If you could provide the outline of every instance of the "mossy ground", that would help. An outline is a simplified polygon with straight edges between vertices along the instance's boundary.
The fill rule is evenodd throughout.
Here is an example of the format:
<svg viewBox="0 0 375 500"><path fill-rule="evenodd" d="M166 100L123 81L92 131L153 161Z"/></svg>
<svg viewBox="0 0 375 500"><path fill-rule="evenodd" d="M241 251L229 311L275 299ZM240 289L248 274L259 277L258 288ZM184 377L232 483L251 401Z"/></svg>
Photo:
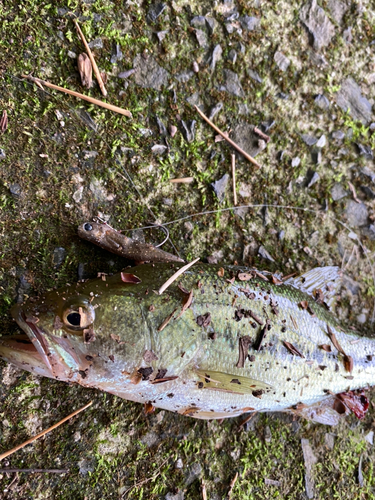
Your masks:
<svg viewBox="0 0 375 500"><path fill-rule="evenodd" d="M330 191L335 182L352 182L359 193L359 167L372 164L356 154L354 142L374 143L370 131L333 105L325 112L314 106L313 96L324 92L332 102L346 75L364 82L368 61L366 47L375 38L374 19L370 8L361 13L353 6L345 13L344 26L353 26L353 42L347 45L336 22L336 35L324 53L329 64L320 68L311 63L308 35L299 20L300 2L267 2L260 9L248 2L237 2L240 15L262 16L261 29L244 35L225 33L221 8L204 2L171 1L156 23L147 24L145 16L152 4L111 0L53 2L30 0L17 3L0 1L0 111L7 110L10 123L0 142L7 158L0 160L0 310L3 334L17 332L8 311L15 298L19 277L24 274L31 285L31 295L76 280L78 263L86 263L86 272L94 276L97 271L120 271L125 262L78 239L76 225L100 213L110 215L110 223L118 229L138 228L156 220L166 222L199 212L232 206L231 189L220 206L209 185L230 170L230 150L225 142L215 143L213 132L198 117L186 98L197 92L206 109L220 100L225 104L215 123L227 131L241 120L258 125L265 120L275 119L268 148L257 158L263 167L257 171L241 160L237 164L237 183L245 194L238 197L241 204L269 203L296 207L272 209L252 208L242 217L230 211L196 217L169 226L171 241L185 259L221 252L219 261L243 263L286 273L306 270L317 265L342 264L352 257L346 271L361 284L358 297L343 292L337 308L343 320L355 325L358 313L364 310L369 318L375 293L368 261L342 225L345 200L332 202ZM16 372L2 363L4 377L0 383L0 445L3 452L93 399L94 406L43 439L4 460L1 465L22 468L69 468L69 474L1 474L0 498L35 499L163 498L167 493L185 492L185 499L202 498L202 479L210 499L226 498L234 475L240 474L231 494L233 499L306 498L301 438L308 438L318 460L313 469L316 498L374 498L375 482L373 475L374 449L363 437L374 427L373 407L360 423L352 416L333 430L280 415L256 416L249 431L237 432L239 421L203 422L161 411L146 417L141 407L108 395ZM29 73L82 92L74 58L69 53L83 51L68 12L77 13L89 41L101 36L104 47L95 51L99 67L108 74L108 101L132 111L132 120L61 94L44 92L20 77ZM130 79L127 85L115 75L131 67L134 56L139 54L152 55L170 74L170 86L159 91L137 87ZM209 40L210 51L220 42L224 53L213 74L205 63L205 49L198 47L189 19L209 12L220 22ZM179 130L174 138L168 137L169 154L159 157L152 155L150 146L162 143L155 117L179 127L179 120L197 120L196 140L187 144ZM314 167L308 147L301 141L300 133L327 134L339 128L345 132L352 127L353 135L342 146L330 140L320 165ZM218 90L225 68L238 72L246 97L242 100ZM178 83L173 76L191 68L196 59L202 70L186 83ZM292 60L287 72L281 72L272 59L276 50L281 50ZM320 181L307 190L302 182L309 168L319 171ZM109 62L113 43L119 43L125 58L114 65ZM53 250L64 246L67 257L57 269L53 263ZM194 176L194 185L171 185L169 178ZM262 243L276 261L267 263L254 250ZM264 83L257 83L247 77L246 68L256 69ZM239 54L235 67L225 58L233 46ZM359 456L363 456L364 487L358 485ZM326 433L335 433L334 448L326 446ZM247 116L238 115L240 101L250 109ZM158 42L155 31L168 30L165 40ZM374 242L363 240L372 260ZM374 217L374 203L366 200L370 218ZM75 202L72 195L82 187L82 200ZM300 156L300 166L291 168L291 158ZM20 184L20 195L10 194L13 184ZM87 93L101 99L97 85ZM286 101L275 97L280 91L290 95ZM374 328L368 323L361 329L368 334ZM328 200L328 213L320 209L323 201ZM265 479L279 481L278 486L267 485ZM364 85L369 98L374 97L371 88ZM174 467L177 460L182 459L183 469ZM286 235L281 242L277 235L282 229ZM100 186L99 195L88 186ZM144 135L144 129L151 129L152 135ZM95 159L86 152L97 151ZM164 249L174 251L169 242Z"/></svg>

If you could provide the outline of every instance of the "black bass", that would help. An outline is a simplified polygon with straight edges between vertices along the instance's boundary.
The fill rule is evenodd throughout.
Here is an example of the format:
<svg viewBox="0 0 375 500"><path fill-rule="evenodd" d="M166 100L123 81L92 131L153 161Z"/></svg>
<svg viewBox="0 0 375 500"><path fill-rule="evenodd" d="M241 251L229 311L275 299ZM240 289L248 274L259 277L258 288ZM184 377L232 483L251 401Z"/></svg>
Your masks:
<svg viewBox="0 0 375 500"><path fill-rule="evenodd" d="M69 286L13 307L12 314L27 336L0 337L0 356L22 368L33 373L106 391L126 399L204 419L227 418L253 411L290 411L321 422L335 424L342 413L352 406L360 417L368 405L365 395L349 392L375 384L375 341L343 330L330 310L341 275L337 267L317 268L298 278L290 278L284 281L273 275L243 268L214 266L198 263L189 269L160 294L158 290L181 265L177 264L147 264L131 268L122 273Z"/></svg>

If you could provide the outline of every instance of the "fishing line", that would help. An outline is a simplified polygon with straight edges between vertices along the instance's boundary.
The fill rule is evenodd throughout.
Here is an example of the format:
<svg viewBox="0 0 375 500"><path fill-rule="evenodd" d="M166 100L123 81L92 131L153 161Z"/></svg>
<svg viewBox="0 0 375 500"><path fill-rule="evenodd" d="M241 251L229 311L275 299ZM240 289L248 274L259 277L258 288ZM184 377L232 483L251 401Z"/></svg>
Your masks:
<svg viewBox="0 0 375 500"><path fill-rule="evenodd" d="M312 213L316 215L325 215L324 213L308 208L285 205L273 204L267 204L264 203L260 204L254 204L235 206L200 212L182 217L165 223L160 223L160 226L165 226L177 223L195 217L230 211L234 211L244 208L275 208L297 210ZM372 276L372 280L375 288L375 272L373 264L368 255L368 249L364 246L356 233L346 224L332 215L329 211L325 213L331 217L331 219L340 225L351 235L351 239L357 241L364 254L368 264L370 267ZM372 324L375 320L375 298L374 303L373 310L370 321ZM154 226L145 226L136 229L147 229ZM133 229L127 229L126 231L135 230Z"/></svg>
<svg viewBox="0 0 375 500"><path fill-rule="evenodd" d="M117 165L121 168L125 175L124 180L128 181L143 203L147 208L154 219L157 221L157 217L151 208L145 200L141 193L133 181L125 166L121 163L119 159L115 157L115 161ZM177 255L181 258L182 257L170 238L169 231L165 228L163 228L164 233L165 231L166 237L161 244L156 245L156 249L164 244L169 240L172 247ZM67 102L61 103L68 108L71 112L73 116L80 119L75 108L74 108ZM35 88L33 83L27 80L18 78L14 75L9 75L14 79L23 83L27 83L31 87ZM43 87L37 87L43 92L56 100L56 96L47 90ZM111 147L103 136L100 136L101 140L105 143L109 151L111 151ZM156 222L154 226L149 227L154 227L156 226L161 227L163 226ZM95 130L91 129L97 136L98 132ZM88 127L87 123L84 124Z"/></svg>
<svg viewBox="0 0 375 500"><path fill-rule="evenodd" d="M285 205L260 203L262 204L252 204L228 207L220 209L199 212L189 215L164 223L157 223L153 225L130 229L123 230L123 232L139 229L145 229L154 228L157 226L166 230L165 226L174 224L191 218L196 217L224 212L233 211L244 208L275 208L297 210L312 213L319 215L321 214L315 210L307 208ZM330 216L332 220L340 225L351 235L351 239L356 240L361 248L369 266L370 266L373 284L375 289L375 269L369 257L367 248L362 243L357 234L346 224L336 217L332 216L330 212L325 212ZM158 220L155 214L146 202L123 164L115 157L115 162L124 172L128 180L155 220ZM180 258L180 254L169 237L169 231L166 239L156 247L162 246L169 238L170 243L177 254ZM34 87L34 84L24 79L21 79L13 75L9 75L14 79ZM373 310L370 322L373 323L375 320L375 298L374 303ZM75 110L68 102L63 103L76 115ZM56 98L53 94L39 87L39 89L51 97ZM111 149L107 141L101 136L101 138L110 151ZM94 131L95 135L98 133Z"/></svg>

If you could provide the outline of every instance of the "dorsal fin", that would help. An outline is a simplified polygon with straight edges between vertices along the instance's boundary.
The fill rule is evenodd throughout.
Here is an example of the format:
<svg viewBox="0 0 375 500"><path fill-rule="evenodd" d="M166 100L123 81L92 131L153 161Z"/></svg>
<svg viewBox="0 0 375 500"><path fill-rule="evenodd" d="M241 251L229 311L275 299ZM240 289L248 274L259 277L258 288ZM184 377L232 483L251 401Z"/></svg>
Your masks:
<svg viewBox="0 0 375 500"><path fill-rule="evenodd" d="M342 283L342 270L337 266L328 266L322 267L315 268L295 278L290 278L283 283L289 285L290 285L306 293L315 298L314 293L315 291L320 289L323 293L324 297L324 301L331 310L334 305L335 298Z"/></svg>
<svg viewBox="0 0 375 500"><path fill-rule="evenodd" d="M198 369L196 372L200 379L203 386L202 388L214 390L219 390L244 394L251 394L259 392L269 392L272 388L272 386L258 380L256 380L246 376L240 376L236 374L231 374L209 370Z"/></svg>

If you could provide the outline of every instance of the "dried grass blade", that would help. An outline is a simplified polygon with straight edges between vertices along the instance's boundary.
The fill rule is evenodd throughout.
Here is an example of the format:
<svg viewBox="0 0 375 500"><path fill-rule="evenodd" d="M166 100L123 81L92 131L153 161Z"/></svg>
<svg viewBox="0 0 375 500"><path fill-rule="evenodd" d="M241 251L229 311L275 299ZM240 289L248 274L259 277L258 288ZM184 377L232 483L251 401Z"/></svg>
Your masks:
<svg viewBox="0 0 375 500"><path fill-rule="evenodd" d="M159 288L158 293L160 295L181 275L188 269L201 259L200 258L196 258L196 259L186 265L182 267L175 273Z"/></svg>
<svg viewBox="0 0 375 500"><path fill-rule="evenodd" d="M224 132L214 125L212 121L198 108L199 107L195 105L194 107L203 119L218 133L233 147L249 161L257 167L259 168L261 167L259 163L251 156L239 146L232 140L228 137L226 136Z"/></svg>
<svg viewBox="0 0 375 500"><path fill-rule="evenodd" d="M43 85L50 88L54 89L76 97L82 99L91 103L121 114L131 118L132 116L131 112L122 108L113 105L85 95L75 91L58 86L30 75L22 75L22 77L27 79L34 83L36 83L38 86Z"/></svg>
<svg viewBox="0 0 375 500"><path fill-rule="evenodd" d="M5 452L0 455L0 460L5 458L29 444L30 444L39 438L42 437L62 424L79 413L86 409L93 404L93 400L81 408L72 413L57 423L45 430L21 444Z"/></svg>

